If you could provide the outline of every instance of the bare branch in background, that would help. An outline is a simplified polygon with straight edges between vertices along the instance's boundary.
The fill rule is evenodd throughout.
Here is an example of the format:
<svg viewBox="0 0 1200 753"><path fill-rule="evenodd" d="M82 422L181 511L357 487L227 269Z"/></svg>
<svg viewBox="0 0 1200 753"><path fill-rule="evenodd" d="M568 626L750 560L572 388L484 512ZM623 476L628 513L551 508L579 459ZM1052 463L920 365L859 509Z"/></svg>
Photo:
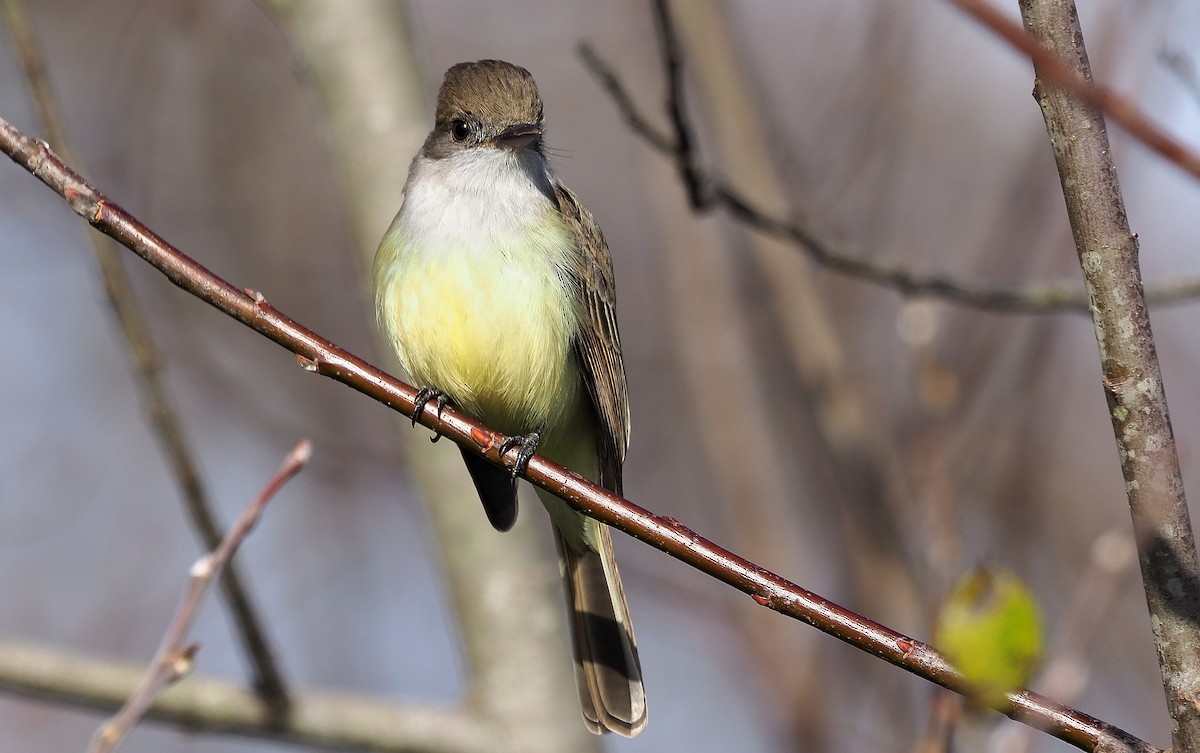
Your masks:
<svg viewBox="0 0 1200 753"><path fill-rule="evenodd" d="M266 506L285 483L301 470L311 457L311 443L303 439L290 452L280 467L255 499L249 503L216 549L200 557L191 567L185 592L148 672L122 709L98 729L89 748L90 753L108 753L115 750L152 703L166 688L180 680L191 671L199 644L187 644L186 640L205 596L213 580L227 565L238 548L261 518Z"/></svg>
<svg viewBox="0 0 1200 753"><path fill-rule="evenodd" d="M1105 85L1095 81L1090 70L1079 70L1071 58L1065 57L1051 45L1031 35L985 0L948 0L1030 58L1040 78L1061 87L1099 112L1105 114L1137 140L1196 178L1200 178L1200 156L1149 119L1133 102Z"/></svg>
<svg viewBox="0 0 1200 753"><path fill-rule="evenodd" d="M802 251L814 262L831 271L887 287L907 297L927 297L974 308L1000 312L1025 313L1088 312L1087 295L1074 286L1034 285L1019 290L979 287L937 275L921 275L899 264L867 258L863 253L809 225L768 212L702 166L692 145L691 128L682 105L682 71L674 36L663 33L668 77L668 115L675 129L669 133L653 125L635 104L611 66L585 43L578 51L585 65L611 98L634 133L656 150L673 158L694 209L701 211L721 207L739 221L763 233L785 240ZM1148 301L1158 304L1185 303L1200 297L1200 278L1188 277L1147 290Z"/></svg>
<svg viewBox="0 0 1200 753"><path fill-rule="evenodd" d="M161 375L159 354L118 252L111 242L98 233L89 231L88 237L96 257L105 295L127 344L135 367L142 400L152 428L167 458L183 498L185 508L205 550L211 551L219 545L223 536L214 514L180 418ZM42 51L25 12L23 0L4 0L3 8L23 72L48 143L71 164L81 165L67 137L67 131L49 80ZM234 562L222 571L221 583L241 644L254 672L254 686L277 714L285 713L289 702L288 694L268 640Z"/></svg>
<svg viewBox="0 0 1200 753"><path fill-rule="evenodd" d="M653 5L664 69L669 83L666 98L666 109L671 121L674 133L672 149L676 157L676 166L693 208L701 211L706 210L711 202L710 190L699 168L693 145L694 140L686 114L684 88L682 84L682 68L681 52L676 30L667 0L656 0Z"/></svg>
<svg viewBox="0 0 1200 753"><path fill-rule="evenodd" d="M380 700L372 697L307 689L296 697L287 717L277 718L256 694L242 687L239 682L194 674L165 691L149 708L144 719L167 723L192 732L239 736L313 748L405 753L495 753L495 731L481 722L476 711ZM134 693L145 672L145 667L127 662L84 657L61 651L4 641L0 643L0 687L11 694L89 709L118 709Z"/></svg>
<svg viewBox="0 0 1200 753"><path fill-rule="evenodd" d="M1173 749L1179 752L1200 750L1200 708L1196 703L1196 684L1200 674L1200 571L1182 477L1138 262L1138 238L1130 229L1110 148L1105 121L1094 96L1082 97L1076 85L1064 85L1062 80L1091 80L1091 71L1074 0L1020 0L1024 23L1041 54L1034 55L1034 97L1041 107L1058 170L1085 283L1092 299L1092 318L1101 362L1102 380L1120 460L1169 713L1173 721Z"/></svg>
<svg viewBox="0 0 1200 753"><path fill-rule="evenodd" d="M849 644L937 684L959 692L969 692L963 677L931 647L854 613L704 539L674 519L657 516L539 456L533 456L523 477L565 499L574 509L614 527L753 597L756 603L813 626ZM296 354L303 368L335 379L411 417L417 391L292 320L267 303L261 294L238 290L179 251L76 175L44 144L29 138L0 118L0 149L67 201L73 211L155 267L173 283ZM1084 750L1155 752L1159 749L1109 724L1027 691L1010 694L997 710ZM448 406L442 411L422 412L419 423L493 462L511 470L518 460L518 448L499 455L505 438Z"/></svg>
<svg viewBox="0 0 1200 753"><path fill-rule="evenodd" d="M803 529L832 527L845 538L826 565L842 573L861 612L901 617L919 612L922 598L903 550L927 551L915 541L930 529L896 522L912 520L911 484L893 437L872 414L868 392L852 372L847 342L840 336L821 269L793 251L789 244L724 216L711 221L679 222L689 209L680 207L661 164L642 168L661 187L649 205L672 230L657 245L665 270L662 312L670 331L667 338L683 363L682 378L696 426L694 460L707 468L716 498L741 501L722 518L732 548L748 551L786 571L805 571L810 548L800 544ZM710 154L720 163L724 180L758 198L761 210L784 217L791 207L764 113L730 22L730 8L717 0L656 1L653 5L657 23L661 68L674 77L687 65L689 110L708 127ZM754 610L736 620L770 684L768 709L797 746L818 748L830 743L830 718L836 711L825 676L828 654L820 641L789 638L790 626ZM763 360L783 356L780 371L790 373L786 391L812 413L811 429L800 429L780 413L780 395L771 389L745 390L746 385L763 383ZM827 493L812 492L796 471L796 445L807 445L807 433L836 480ZM863 713L897 714L876 720L903 737L912 718L895 702ZM874 694L896 697L905 678L895 673L874 686ZM737 413L710 410L733 394L741 394ZM681 87L667 108L682 115ZM812 666L811 672L794 673L793 666ZM807 509L802 499L823 500Z"/></svg>

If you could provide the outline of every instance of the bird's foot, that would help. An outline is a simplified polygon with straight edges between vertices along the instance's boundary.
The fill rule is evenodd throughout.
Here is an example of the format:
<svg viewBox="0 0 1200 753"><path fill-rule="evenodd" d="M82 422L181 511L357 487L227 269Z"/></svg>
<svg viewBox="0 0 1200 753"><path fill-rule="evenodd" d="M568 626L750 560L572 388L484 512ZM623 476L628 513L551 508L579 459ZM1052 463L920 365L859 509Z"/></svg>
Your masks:
<svg viewBox="0 0 1200 753"><path fill-rule="evenodd" d="M435 402L435 415L440 419L442 410L448 401L447 395L438 389L429 387L423 387L418 392L414 401L414 408L412 416L412 423L414 428L430 402ZM431 438L431 442L436 442L443 436L435 430L434 436Z"/></svg>
<svg viewBox="0 0 1200 753"><path fill-rule="evenodd" d="M540 433L533 432L522 437L518 436L507 437L501 444L497 453L502 457L507 451L515 447L520 447L516 462L511 470L511 476L514 480L519 476L525 473L531 458L536 452L541 440Z"/></svg>

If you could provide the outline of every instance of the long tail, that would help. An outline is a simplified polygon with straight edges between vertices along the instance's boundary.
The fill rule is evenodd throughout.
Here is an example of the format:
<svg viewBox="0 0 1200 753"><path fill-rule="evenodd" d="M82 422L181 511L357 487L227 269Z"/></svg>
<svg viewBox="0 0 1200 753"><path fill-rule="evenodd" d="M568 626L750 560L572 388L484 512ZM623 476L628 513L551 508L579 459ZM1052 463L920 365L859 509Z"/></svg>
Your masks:
<svg viewBox="0 0 1200 753"><path fill-rule="evenodd" d="M635 638L622 585L614 556L608 527L591 520L584 519L597 530L589 539L598 544L595 550L572 547L555 526L555 535L566 593L573 644L579 695L586 726L593 732L599 734L611 731L627 737L636 736L646 726L647 708Z"/></svg>

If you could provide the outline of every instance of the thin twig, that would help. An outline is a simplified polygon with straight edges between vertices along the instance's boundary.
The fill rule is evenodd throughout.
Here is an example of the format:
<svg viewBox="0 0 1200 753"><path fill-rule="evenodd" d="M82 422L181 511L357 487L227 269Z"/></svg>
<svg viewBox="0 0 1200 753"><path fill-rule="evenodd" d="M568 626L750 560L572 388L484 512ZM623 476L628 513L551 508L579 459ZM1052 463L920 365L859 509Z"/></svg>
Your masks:
<svg viewBox="0 0 1200 753"><path fill-rule="evenodd" d="M215 576L219 574L260 519L267 505L283 485L304 467L311 456L311 442L302 439L290 452L280 467L255 499L245 507L238 519L214 551L201 556L190 568L188 582L181 602L166 632L154 660L137 689L118 713L98 728L89 749L90 753L109 753L117 747L154 701L166 688L180 680L191 671L198 644L187 644L186 640L205 596Z"/></svg>
<svg viewBox="0 0 1200 753"><path fill-rule="evenodd" d="M1200 178L1200 156L1149 119L1132 101L1105 85L1095 81L1090 70L1085 73L1033 37L986 0L948 0L1031 59L1040 78L1063 87L1081 100L1105 115L1136 139L1194 177Z"/></svg>
<svg viewBox="0 0 1200 753"><path fill-rule="evenodd" d="M183 497L185 508L205 550L210 551L218 546L223 536L211 506L181 420L161 375L159 354L117 250L102 234L89 232L88 237L96 257L105 294L134 362L142 399L153 431L165 453ZM241 644L254 672L254 687L277 713L285 713L288 703L288 694L271 648L249 596L243 586L236 564L232 563L222 571L221 583ZM44 58L24 8L23 0L4 0L3 7L26 81L48 142L70 164L80 164L71 146L47 73Z"/></svg>
<svg viewBox="0 0 1200 753"><path fill-rule="evenodd" d="M641 112L614 71L587 43L579 45L578 53L585 65L601 86L613 100L619 113L634 132L658 151L674 156L677 152L676 140L673 136L663 132L651 123Z"/></svg>
<svg viewBox="0 0 1200 753"><path fill-rule="evenodd" d="M857 250L797 221L773 216L699 164L690 136L691 130L676 90L682 86L677 62L668 68L669 116L677 130L673 133L662 131L640 112L614 70L586 43L578 49L583 63L611 99L633 132L656 150L672 158L694 208L701 211L720 205L744 225L797 246L814 262L834 272L890 288L907 297L927 297L974 308L998 312L1036 314L1066 312L1087 314L1089 300L1078 287L1042 285L1013 289L975 287L943 276L918 274L898 264L870 259ZM1200 278L1188 277L1148 290L1147 299L1154 304L1189 303L1200 297ZM664 52L664 60L672 56Z"/></svg>
<svg viewBox="0 0 1200 753"><path fill-rule="evenodd" d="M1138 241L1129 224L1110 147L1104 116L1094 97L1082 97L1076 86L1062 81L1091 80L1091 70L1074 0L1020 0L1021 17L1043 55L1034 56L1034 97L1041 107L1058 171L1081 268L1092 302L1092 318L1101 364L1101 382L1106 395L1128 501L1172 729L1174 751L1200 751L1200 708L1196 702L1196 684L1200 669L1200 569L1162 377L1141 279Z"/></svg>
<svg viewBox="0 0 1200 753"><path fill-rule="evenodd" d="M573 508L618 529L753 597L756 603L803 622L923 678L959 693L968 691L963 678L933 648L850 611L716 545L671 518L657 516L540 456L533 456L523 477L565 499ZM0 149L62 197L77 214L151 264L175 284L294 353L303 368L337 380L408 416L413 415L417 391L285 316L254 291L240 291L179 251L70 170L45 144L29 138L0 117ZM1028 691L1011 694L997 710L1085 750L1123 750L1150 753L1159 749L1109 724ZM423 411L418 422L496 464L512 469L518 461L518 448L499 455L506 438L447 405L443 411Z"/></svg>
<svg viewBox="0 0 1200 753"><path fill-rule="evenodd" d="M663 65L668 80L666 106L674 130L673 149L676 165L692 206L700 212L712 206L712 199L694 153L691 129L685 111L681 51L667 0L655 0L654 7Z"/></svg>

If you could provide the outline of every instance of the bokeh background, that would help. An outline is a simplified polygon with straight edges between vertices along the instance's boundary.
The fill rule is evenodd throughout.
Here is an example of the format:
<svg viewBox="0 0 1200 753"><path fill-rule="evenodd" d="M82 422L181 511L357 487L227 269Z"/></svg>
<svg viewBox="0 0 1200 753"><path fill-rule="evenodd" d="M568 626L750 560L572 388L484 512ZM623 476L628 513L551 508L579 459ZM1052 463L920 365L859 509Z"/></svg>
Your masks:
<svg viewBox="0 0 1200 753"><path fill-rule="evenodd" d="M458 61L498 56L530 68L542 88L554 167L600 220L613 254L635 427L625 486L629 497L848 607L922 639L950 580L975 563L1003 563L1026 579L1041 602L1055 656L1074 656L1071 703L1164 747L1170 739L1140 581L1124 555L1129 519L1087 317L986 312L898 293L813 267L798 251L750 232L719 212L694 215L671 163L637 138L576 54L583 41L609 62L648 117L665 130L664 80L651 8L636 0L362 3L411 65L393 72L416 92L409 110L345 111L323 85L312 39L357 46L332 23L302 32L292 4L225 0L35 0L29 8L70 133L91 182L180 248L237 286L261 290L278 309L369 360L391 366L375 338L363 269L390 216L363 207L337 117L370 132L408 133L409 146L357 155L400 176L369 197L393 211L443 69ZM983 286L1082 285L1027 62L942 0L675 2L701 160L773 213L792 216L870 257ZM456 492L429 493L421 459L457 457L446 441L433 447L375 402L299 369L290 355L171 286L130 254L124 257L210 495L223 521L231 521L301 436L314 441L312 465L280 495L237 559L290 686L454 705L471 686L460 624L430 511L446 504L480 514L463 472ZM143 410L127 349L105 303L81 221L32 177L8 163L0 167L0 421L0 642L143 662L153 654L199 547ZM779 615L621 535L616 542L645 667L652 717L642 738L602 742L611 750L902 751L915 749L927 728L934 687ZM1079 7L1095 71L1189 143L1200 146L1200 92L1166 59L1200 60L1200 7L1180 0L1084 0ZM1148 281L1194 275L1196 183L1114 130L1114 152ZM1156 308L1152 316L1187 484L1195 489L1200 418L1195 304ZM101 715L0 691L0 752L82 750ZM197 624L198 674L243 678L247 669L215 592ZM274 751L294 746L187 732L147 722L126 743L124 751ZM538 576L531 585L561 623L547 520L529 500L514 542L534 542ZM38 131L10 38L0 34L0 114L28 132ZM958 736L971 749L1011 749L1011 723L988 715L964 719ZM1101 588L1090 619L1074 620L1084 582ZM565 640L543 650L569 672ZM1035 736L1033 750L1067 750L1066 744ZM572 726L573 697L557 701Z"/></svg>

